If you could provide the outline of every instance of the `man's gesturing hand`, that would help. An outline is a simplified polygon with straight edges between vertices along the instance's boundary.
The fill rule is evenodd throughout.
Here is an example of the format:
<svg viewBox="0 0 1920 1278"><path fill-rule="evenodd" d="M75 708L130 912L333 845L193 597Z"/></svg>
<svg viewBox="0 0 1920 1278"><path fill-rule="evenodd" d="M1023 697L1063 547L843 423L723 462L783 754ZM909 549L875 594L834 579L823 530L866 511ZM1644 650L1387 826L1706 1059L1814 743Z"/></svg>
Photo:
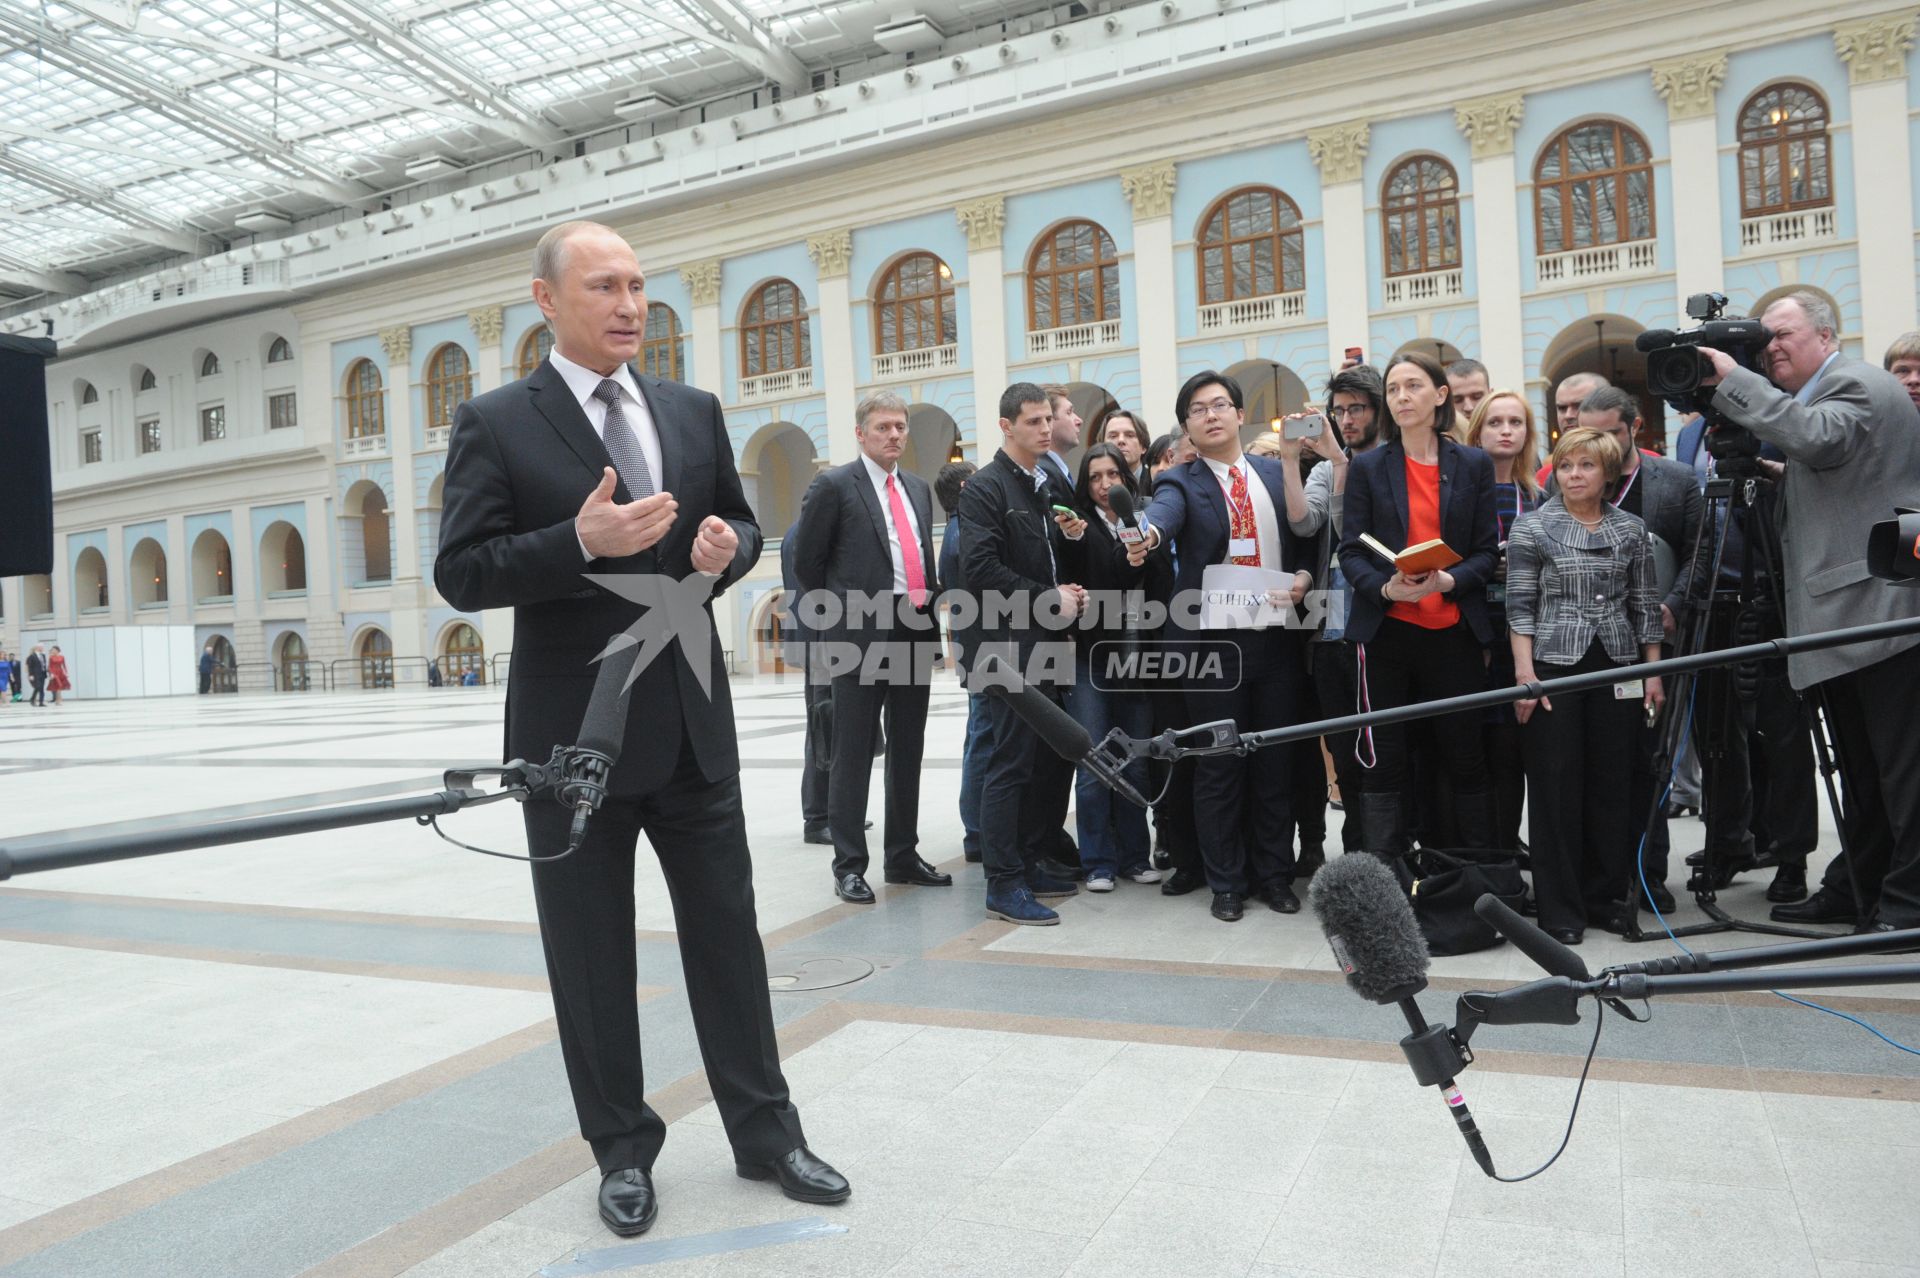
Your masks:
<svg viewBox="0 0 1920 1278"><path fill-rule="evenodd" d="M623 505L612 500L618 474L612 467L606 467L600 483L588 497L576 517L575 528L582 546L593 558L619 558L639 553L661 540L671 527L677 514L677 502L670 493L660 493Z"/></svg>
<svg viewBox="0 0 1920 1278"><path fill-rule="evenodd" d="M738 536L733 527L717 516L710 515L701 524L691 552L692 567L701 572L718 575L722 573L732 561L738 547Z"/></svg>

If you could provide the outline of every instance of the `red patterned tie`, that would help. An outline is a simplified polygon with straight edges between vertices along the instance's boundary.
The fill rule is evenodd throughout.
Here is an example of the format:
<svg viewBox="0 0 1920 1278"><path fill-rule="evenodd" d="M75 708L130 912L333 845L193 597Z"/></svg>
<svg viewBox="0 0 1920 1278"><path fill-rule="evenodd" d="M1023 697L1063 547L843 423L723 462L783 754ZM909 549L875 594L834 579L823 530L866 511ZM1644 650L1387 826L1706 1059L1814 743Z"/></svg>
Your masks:
<svg viewBox="0 0 1920 1278"><path fill-rule="evenodd" d="M900 545L910 601L916 608L924 605L928 596L920 549L914 537L905 506L894 475L889 474L885 480L892 519Z"/></svg>
<svg viewBox="0 0 1920 1278"><path fill-rule="evenodd" d="M1231 563L1239 566L1260 567L1257 523L1251 501L1243 466L1237 464L1230 468L1231 479L1228 495L1230 510L1230 537L1236 541L1250 541L1254 547L1252 555L1236 555L1231 557Z"/></svg>

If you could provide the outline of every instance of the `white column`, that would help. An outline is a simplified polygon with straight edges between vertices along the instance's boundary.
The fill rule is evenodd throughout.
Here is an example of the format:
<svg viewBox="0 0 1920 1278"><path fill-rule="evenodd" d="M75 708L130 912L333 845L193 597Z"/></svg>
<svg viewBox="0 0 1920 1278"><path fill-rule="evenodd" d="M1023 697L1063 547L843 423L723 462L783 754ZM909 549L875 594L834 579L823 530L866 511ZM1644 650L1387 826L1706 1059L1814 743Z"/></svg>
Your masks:
<svg viewBox="0 0 1920 1278"><path fill-rule="evenodd" d="M127 561L123 525L113 524L108 527L105 555L108 586L109 611L106 619L109 624L118 625L130 624L134 617L131 570Z"/></svg>
<svg viewBox="0 0 1920 1278"><path fill-rule="evenodd" d="M1517 187L1513 137L1523 112L1523 96L1514 94L1473 100L1456 106L1456 123L1472 145L1471 184L1476 257L1475 285L1481 341L1480 360L1488 366L1491 385L1521 385L1527 375L1521 308L1522 277L1518 235Z"/></svg>
<svg viewBox="0 0 1920 1278"><path fill-rule="evenodd" d="M168 603L166 616L168 623L192 622L194 615L194 609L191 593L191 547L187 544L184 514L172 514L166 518L166 569L165 576Z"/></svg>
<svg viewBox="0 0 1920 1278"><path fill-rule="evenodd" d="M1134 306L1140 375L1139 407L1152 421L1170 413L1179 387L1177 343L1174 309L1165 302L1174 296L1174 237L1171 216L1177 166L1170 161L1122 171L1120 178L1133 212Z"/></svg>
<svg viewBox="0 0 1920 1278"><path fill-rule="evenodd" d="M414 485L412 411L411 328L402 325L381 330L380 338L387 361L386 427L394 480L394 499L390 509L390 544L394 561L391 591L390 630L395 657L427 656L422 617L420 553Z"/></svg>
<svg viewBox="0 0 1920 1278"><path fill-rule="evenodd" d="M955 213L968 239L967 280L970 314L970 338L975 410L973 420L957 423L965 456L979 465L989 460L1000 445L1001 435L998 426L998 401L1008 384L1004 260L1001 240L1005 216L1004 199L994 195L958 205Z"/></svg>
<svg viewBox="0 0 1920 1278"><path fill-rule="evenodd" d="M859 454L854 429L854 411L856 403L856 373L853 346L850 277L851 231L842 229L808 237L808 252L816 267L819 293L814 320L814 348L820 364L828 423L828 460L836 465L851 461Z"/></svg>
<svg viewBox="0 0 1920 1278"><path fill-rule="evenodd" d="M1369 125L1364 122L1351 122L1308 132L1308 148L1320 171L1322 186L1322 232L1327 309L1328 368L1338 369L1344 361L1344 349L1355 344L1366 345L1370 312L1368 292L1365 198L1361 178L1369 140Z"/></svg>
<svg viewBox="0 0 1920 1278"><path fill-rule="evenodd" d="M23 589L19 577L0 578L0 649L10 653L14 652L25 626Z"/></svg>
<svg viewBox="0 0 1920 1278"><path fill-rule="evenodd" d="M503 356L501 345L505 309L498 304L469 311L468 320L475 337L474 363L474 394L479 395L497 388L502 384L502 368Z"/></svg>
<svg viewBox="0 0 1920 1278"><path fill-rule="evenodd" d="M1906 54L1914 42L1914 15L1910 12L1836 27L1835 40L1840 56L1849 64L1854 190L1861 287L1862 357L1874 361L1895 338L1915 327L1914 208L1912 197Z"/></svg>
<svg viewBox="0 0 1920 1278"><path fill-rule="evenodd" d="M721 262L716 258L681 265L680 275L689 292L692 305L689 317L692 358L687 381L709 391L725 402L733 402L733 392L725 385L722 355L722 323L718 304L721 282Z"/></svg>
<svg viewBox="0 0 1920 1278"><path fill-rule="evenodd" d="M1712 52L1654 63L1651 72L1656 91L1666 100L1669 112L1669 173L1671 178L1673 243L1675 257L1676 315L1684 314L1684 300L1695 293L1724 291L1725 246L1722 237L1715 94L1726 74L1727 58L1725 51Z"/></svg>
<svg viewBox="0 0 1920 1278"><path fill-rule="evenodd" d="M230 509L232 537L231 545L233 579L230 586L233 596L236 621L257 619L261 610L261 580L257 560L258 550L249 507L243 503L237 503Z"/></svg>

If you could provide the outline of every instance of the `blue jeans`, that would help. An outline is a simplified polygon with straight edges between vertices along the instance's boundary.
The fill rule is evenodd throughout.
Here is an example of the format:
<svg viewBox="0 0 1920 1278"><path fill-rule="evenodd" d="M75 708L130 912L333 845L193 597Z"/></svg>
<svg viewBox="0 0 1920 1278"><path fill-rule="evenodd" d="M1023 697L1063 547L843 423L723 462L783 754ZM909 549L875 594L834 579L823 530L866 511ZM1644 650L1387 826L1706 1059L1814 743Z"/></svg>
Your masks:
<svg viewBox="0 0 1920 1278"><path fill-rule="evenodd" d="M963 851L970 857L978 857L980 850L980 808L986 750L985 743L988 732L988 716L982 705L983 693L970 693L961 767L960 788L958 806L964 832Z"/></svg>
<svg viewBox="0 0 1920 1278"><path fill-rule="evenodd" d="M1145 810L1110 791L1085 767L1077 769L1075 794L1080 856L1089 878L1100 872L1111 875L1149 864L1150 847ZM1086 729L1096 744L1114 727L1135 738L1151 733L1151 709L1145 693L1104 691L1092 685L1088 663L1083 658L1076 662L1076 681L1066 700L1066 709ZM1149 789L1148 771L1144 760L1133 760L1124 771L1125 778L1144 794Z"/></svg>

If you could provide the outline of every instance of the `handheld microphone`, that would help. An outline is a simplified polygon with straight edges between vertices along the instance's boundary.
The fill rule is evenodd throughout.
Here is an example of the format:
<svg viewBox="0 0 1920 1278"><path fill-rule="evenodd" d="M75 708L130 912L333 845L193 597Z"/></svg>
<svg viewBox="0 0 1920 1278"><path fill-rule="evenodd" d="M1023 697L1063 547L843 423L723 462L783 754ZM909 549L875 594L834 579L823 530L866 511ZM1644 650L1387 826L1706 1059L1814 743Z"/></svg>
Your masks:
<svg viewBox="0 0 1920 1278"><path fill-rule="evenodd" d="M1088 731L1038 688L1026 682L998 653L989 653L979 663L978 669L985 678L987 691L1004 698L1015 713L1054 752L1074 765L1086 767L1102 784L1143 808L1152 806L1122 774L1126 759L1117 760L1096 747Z"/></svg>
<svg viewBox="0 0 1920 1278"><path fill-rule="evenodd" d="M1130 546L1146 539L1130 492L1121 484L1117 484L1108 492L1108 500L1112 513L1120 523L1118 538L1122 543Z"/></svg>
<svg viewBox="0 0 1920 1278"><path fill-rule="evenodd" d="M1430 955L1411 905L1393 874L1377 857L1357 852L1330 861L1314 876L1309 889L1310 902L1351 989L1379 1004L1397 1003L1412 1031L1400 1043L1419 1084L1439 1086L1455 1122L1477 1164L1488 1177L1496 1175L1491 1157L1454 1079L1454 1072L1472 1060L1443 1025L1429 1026L1413 996L1426 987Z"/></svg>
<svg viewBox="0 0 1920 1278"><path fill-rule="evenodd" d="M577 847L583 839L590 816L602 805L610 772L620 757L626 727L630 690L626 682L637 660L642 645L631 641L615 651L603 654L565 780L556 792L560 802L573 805L574 815L570 832L570 846Z"/></svg>

